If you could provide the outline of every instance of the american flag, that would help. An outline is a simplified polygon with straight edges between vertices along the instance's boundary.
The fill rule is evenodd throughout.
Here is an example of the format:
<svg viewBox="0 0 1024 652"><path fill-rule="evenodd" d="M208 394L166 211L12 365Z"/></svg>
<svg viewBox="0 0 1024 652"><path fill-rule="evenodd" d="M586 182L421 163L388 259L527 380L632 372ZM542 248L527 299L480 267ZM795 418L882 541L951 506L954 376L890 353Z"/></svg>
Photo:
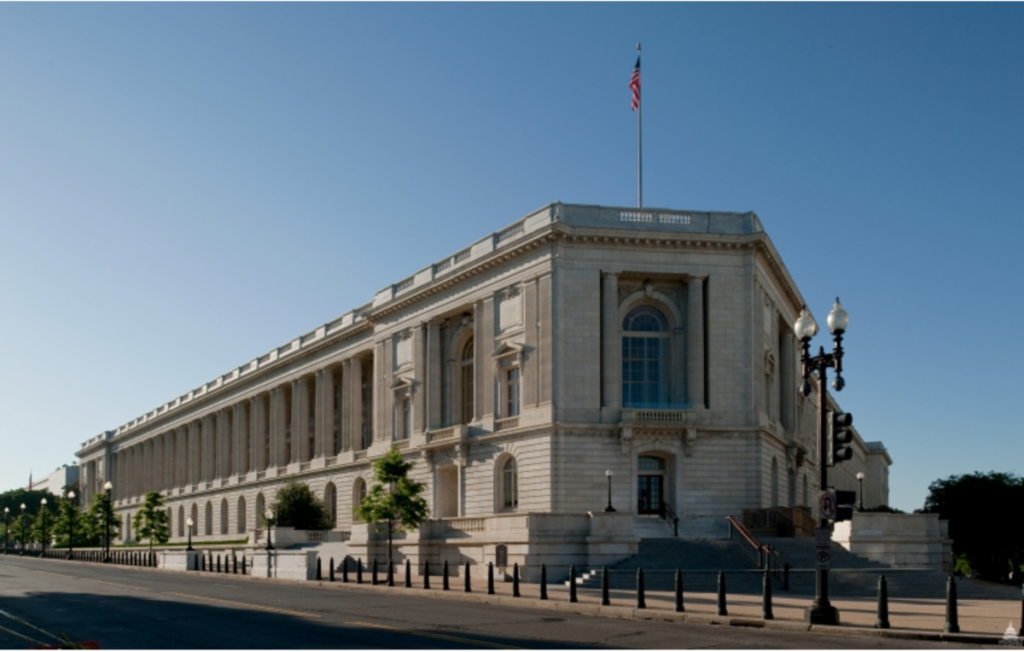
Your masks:
<svg viewBox="0 0 1024 652"><path fill-rule="evenodd" d="M633 111L637 110L640 104L640 58L639 54L630 80L629 87L632 91L632 109Z"/></svg>

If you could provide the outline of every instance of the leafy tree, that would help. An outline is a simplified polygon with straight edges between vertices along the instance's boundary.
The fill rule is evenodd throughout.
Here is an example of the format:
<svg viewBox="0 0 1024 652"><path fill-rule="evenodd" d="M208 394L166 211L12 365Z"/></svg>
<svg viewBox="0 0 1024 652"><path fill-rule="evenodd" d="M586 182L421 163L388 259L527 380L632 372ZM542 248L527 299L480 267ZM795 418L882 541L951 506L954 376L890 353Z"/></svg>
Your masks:
<svg viewBox="0 0 1024 652"><path fill-rule="evenodd" d="M1020 535L1016 514L1024 501L1024 478L1019 478L1011 473L977 472L934 481L929 487L929 493L922 511L926 513L938 513L942 519L949 519L949 534L953 541L953 553L962 556L971 569L990 579L1005 580L1011 570L1020 569L1024 561L1024 539ZM957 567L963 570L963 562Z"/></svg>
<svg viewBox="0 0 1024 652"><path fill-rule="evenodd" d="M94 494L92 502L85 516L85 528L91 538L102 544L106 543L107 527L109 523L109 532L111 539L119 537L121 526L121 520L114 510L112 501L108 496L106 491Z"/></svg>
<svg viewBox="0 0 1024 652"><path fill-rule="evenodd" d="M68 499L65 491L65 497L60 500L58 511L51 530L54 540L54 547L67 547L69 542L78 547L94 545L98 542L85 514L83 514L79 506L77 489L70 488L75 491L76 499ZM73 533L73 543L69 540Z"/></svg>
<svg viewBox="0 0 1024 652"><path fill-rule="evenodd" d="M162 495L157 492L148 492L144 497L142 505L133 518L132 525L139 540L148 539L151 553L154 541L160 544L166 543L170 537L168 522L168 516Z"/></svg>
<svg viewBox="0 0 1024 652"><path fill-rule="evenodd" d="M359 518L367 522L376 524L378 532L385 528L388 534L388 562L392 564L393 550L393 535L416 529L425 521L429 513L426 501L420 494L424 491L424 484L412 480L407 476L415 463L405 461L400 451L394 445L388 453L373 462L374 481L365 498L355 511Z"/></svg>
<svg viewBox="0 0 1024 652"><path fill-rule="evenodd" d="M300 530L326 530L333 529L334 524L330 517L329 512L325 504L313 494L308 485L292 480L284 484L277 492L271 506L272 518L261 517L268 526L291 527Z"/></svg>
<svg viewBox="0 0 1024 652"><path fill-rule="evenodd" d="M53 537L53 527L57 517L57 506L56 504L59 499L54 498L53 500L48 499L44 509L40 504L40 508L31 520L26 519L28 541L43 543L49 545Z"/></svg>

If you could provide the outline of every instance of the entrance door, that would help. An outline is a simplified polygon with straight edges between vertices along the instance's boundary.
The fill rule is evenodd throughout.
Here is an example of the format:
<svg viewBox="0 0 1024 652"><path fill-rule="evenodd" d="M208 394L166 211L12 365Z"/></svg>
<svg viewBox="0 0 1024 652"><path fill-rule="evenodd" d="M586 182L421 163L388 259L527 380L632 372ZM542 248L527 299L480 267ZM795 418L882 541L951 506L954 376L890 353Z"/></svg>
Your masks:
<svg viewBox="0 0 1024 652"><path fill-rule="evenodd" d="M659 475L640 475L638 478L638 514L662 514L663 481L663 476Z"/></svg>

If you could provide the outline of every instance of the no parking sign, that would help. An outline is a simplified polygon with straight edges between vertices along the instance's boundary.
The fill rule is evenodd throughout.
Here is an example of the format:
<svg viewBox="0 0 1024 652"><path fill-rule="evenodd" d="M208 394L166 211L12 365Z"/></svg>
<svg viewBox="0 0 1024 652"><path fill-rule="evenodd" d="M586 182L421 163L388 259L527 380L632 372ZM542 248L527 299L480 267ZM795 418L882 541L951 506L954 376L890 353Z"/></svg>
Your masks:
<svg viewBox="0 0 1024 652"><path fill-rule="evenodd" d="M819 504L820 516L824 519L831 519L835 518L837 505L835 496L832 492L826 491L821 494Z"/></svg>

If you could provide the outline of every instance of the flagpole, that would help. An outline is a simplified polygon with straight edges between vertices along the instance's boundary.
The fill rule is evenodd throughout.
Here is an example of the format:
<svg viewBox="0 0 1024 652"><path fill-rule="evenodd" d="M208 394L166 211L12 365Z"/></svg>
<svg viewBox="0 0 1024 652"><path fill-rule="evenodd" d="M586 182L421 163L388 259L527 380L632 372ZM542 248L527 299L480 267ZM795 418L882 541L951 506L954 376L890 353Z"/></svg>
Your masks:
<svg viewBox="0 0 1024 652"><path fill-rule="evenodd" d="M641 95L637 108L637 152L638 174L637 180L638 186L638 208L642 208L643 204L642 197L642 111L643 103ZM639 62L641 44L637 42L638 64Z"/></svg>

